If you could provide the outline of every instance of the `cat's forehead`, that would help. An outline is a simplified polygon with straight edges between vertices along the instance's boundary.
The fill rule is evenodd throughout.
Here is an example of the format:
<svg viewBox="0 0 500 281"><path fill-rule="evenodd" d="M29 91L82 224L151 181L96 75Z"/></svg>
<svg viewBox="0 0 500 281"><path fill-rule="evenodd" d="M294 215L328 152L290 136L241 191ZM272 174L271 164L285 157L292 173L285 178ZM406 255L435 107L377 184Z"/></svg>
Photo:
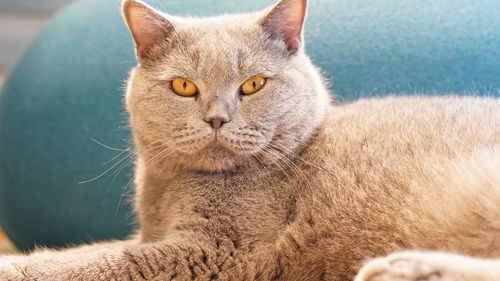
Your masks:
<svg viewBox="0 0 500 281"><path fill-rule="evenodd" d="M221 16L223 17L194 19L190 21L186 18L177 26L175 31L161 61L164 76L183 76L191 79L225 75L225 79L231 79L231 77L240 77L245 78L257 75L272 75L281 69L286 61L285 48L279 41L269 39L255 21L244 16L240 20L233 16Z"/></svg>

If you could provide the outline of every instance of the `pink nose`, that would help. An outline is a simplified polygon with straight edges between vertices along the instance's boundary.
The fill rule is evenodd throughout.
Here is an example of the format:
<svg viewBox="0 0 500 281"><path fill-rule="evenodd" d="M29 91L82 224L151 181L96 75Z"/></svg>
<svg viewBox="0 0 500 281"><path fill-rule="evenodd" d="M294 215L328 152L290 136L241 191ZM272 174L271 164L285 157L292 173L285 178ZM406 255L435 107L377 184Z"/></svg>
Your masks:
<svg viewBox="0 0 500 281"><path fill-rule="evenodd" d="M212 118L208 120L203 120L206 122L211 125L214 130L217 130L224 125L224 124L228 122L226 121L222 118Z"/></svg>

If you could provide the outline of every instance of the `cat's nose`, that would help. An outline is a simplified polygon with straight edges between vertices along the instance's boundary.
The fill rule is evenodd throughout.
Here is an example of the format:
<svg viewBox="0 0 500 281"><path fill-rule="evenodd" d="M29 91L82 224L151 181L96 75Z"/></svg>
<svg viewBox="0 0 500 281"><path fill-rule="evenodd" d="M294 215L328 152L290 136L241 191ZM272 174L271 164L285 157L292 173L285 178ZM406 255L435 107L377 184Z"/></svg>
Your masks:
<svg viewBox="0 0 500 281"><path fill-rule="evenodd" d="M204 121L211 125L214 130L217 130L223 126L224 124L229 122L231 120L229 120L225 118L218 117L214 117Z"/></svg>
<svg viewBox="0 0 500 281"><path fill-rule="evenodd" d="M208 102L206 106L207 106L203 116L203 120L208 124L215 130L219 129L225 124L231 121L233 116L234 110L235 110L234 105L229 98L222 96L215 96L212 100Z"/></svg>

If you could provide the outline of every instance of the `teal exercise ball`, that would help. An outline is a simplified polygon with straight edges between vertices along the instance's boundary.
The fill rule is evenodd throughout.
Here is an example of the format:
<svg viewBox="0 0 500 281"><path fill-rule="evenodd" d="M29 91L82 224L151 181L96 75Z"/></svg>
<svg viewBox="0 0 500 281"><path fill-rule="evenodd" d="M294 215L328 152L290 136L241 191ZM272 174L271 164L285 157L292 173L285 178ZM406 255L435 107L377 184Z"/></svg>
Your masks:
<svg viewBox="0 0 500 281"><path fill-rule="evenodd" d="M51 20L32 42L10 74L0 94L0 224L17 247L24 250L32 249L35 245L58 246L125 237L133 231L134 219L130 204L132 165L130 134L123 104L123 88L130 68L136 64L132 42L120 16L120 0L83 0L66 7ZM306 48L315 63L322 69L338 99L348 101L362 97L395 93L414 94L456 94L500 96L500 3L496 0L469 1L465 0L373 0L309 0L309 15L305 29ZM273 0L238 1L200 0L169 1L155 0L148 3L159 9L175 15L211 15L228 12L256 11L273 4Z"/></svg>

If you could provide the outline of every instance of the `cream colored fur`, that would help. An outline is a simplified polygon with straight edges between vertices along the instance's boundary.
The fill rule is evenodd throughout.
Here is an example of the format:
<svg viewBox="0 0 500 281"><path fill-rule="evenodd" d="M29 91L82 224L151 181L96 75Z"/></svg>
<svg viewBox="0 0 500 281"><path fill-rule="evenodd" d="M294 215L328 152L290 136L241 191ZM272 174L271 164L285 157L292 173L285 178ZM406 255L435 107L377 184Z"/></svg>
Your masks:
<svg viewBox="0 0 500 281"><path fill-rule="evenodd" d="M175 18L158 12L138 0L125 0L124 6L125 17L135 40L139 65L132 71L127 90L126 101L137 152L135 209L140 223L135 239L95 244L64 250L39 250L28 256L0 257L0 280L305 280L408 281L487 281L500 280L500 109L500 100L486 97L391 97L362 100L347 104L331 103L323 79L305 54L300 33L305 9L305 0L283 0L263 13L198 19ZM189 79L199 87L199 95L188 98L174 95L168 82L175 78ZM238 87L251 76L265 76L269 80L260 92L250 96L240 96ZM226 122L216 132L207 121L222 117Z"/></svg>

